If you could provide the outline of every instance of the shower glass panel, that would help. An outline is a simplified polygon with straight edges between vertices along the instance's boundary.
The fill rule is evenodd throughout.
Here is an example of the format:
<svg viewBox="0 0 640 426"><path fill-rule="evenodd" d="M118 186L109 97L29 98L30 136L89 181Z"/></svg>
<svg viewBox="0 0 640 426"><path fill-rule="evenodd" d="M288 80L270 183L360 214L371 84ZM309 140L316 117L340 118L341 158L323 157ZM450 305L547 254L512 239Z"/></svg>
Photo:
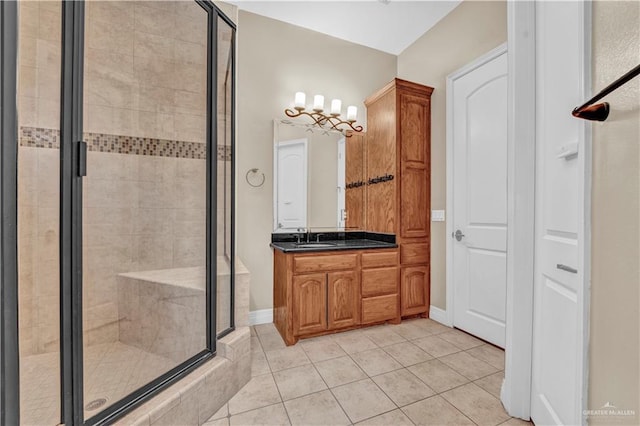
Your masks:
<svg viewBox="0 0 640 426"><path fill-rule="evenodd" d="M55 425L60 423L60 344L59 249L60 147L59 143L61 75L61 4L57 2L32 2L19 2L17 87L18 125L18 257L20 380L20 409L21 423L25 425Z"/></svg>
<svg viewBox="0 0 640 426"><path fill-rule="evenodd" d="M222 18L217 18L217 61L218 65L217 82L217 225L217 332L221 333L232 327L231 299L232 295L231 275L233 271L231 266L232 252L232 216L233 208L231 204L233 187L232 182L232 163L233 147L232 143L233 113L233 92L234 74L233 62L234 30Z"/></svg>
<svg viewBox="0 0 640 426"><path fill-rule="evenodd" d="M207 345L206 293L207 69L208 13L194 1L123 2L86 1L84 47L84 140L88 146L87 174L83 186L83 286L84 401L85 418L91 417L206 349Z"/></svg>

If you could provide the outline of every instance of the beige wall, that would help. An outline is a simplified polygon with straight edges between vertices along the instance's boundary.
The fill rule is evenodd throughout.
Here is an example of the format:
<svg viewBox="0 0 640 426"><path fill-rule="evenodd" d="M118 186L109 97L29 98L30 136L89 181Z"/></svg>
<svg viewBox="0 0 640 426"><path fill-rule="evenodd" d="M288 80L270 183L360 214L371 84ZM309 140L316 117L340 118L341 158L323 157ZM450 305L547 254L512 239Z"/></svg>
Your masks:
<svg viewBox="0 0 640 426"><path fill-rule="evenodd" d="M434 87L432 98L431 189L432 209L446 209L446 76L450 74L476 58L505 42L507 38L506 2L482 2L464 1L424 35L398 56L398 77L404 79ZM432 245L431 250L431 304L444 310L446 303L445 281L446 277L446 248L445 222L432 222L431 229Z"/></svg>
<svg viewBox="0 0 640 426"><path fill-rule="evenodd" d="M613 108L610 117L605 123L593 124L592 243L592 262L589 389L589 409L600 409L607 401L621 409L635 410L636 416L620 420L624 424L640 424L640 352L639 329L640 319L638 311L640 292L640 214L639 210L640 188L640 78L637 78L606 98ZM593 91L597 92L640 62L640 3L636 1L620 2L598 1L593 4ZM612 418L591 418L591 424L611 424Z"/></svg>
<svg viewBox="0 0 640 426"><path fill-rule="evenodd" d="M318 93L324 95L327 102L334 97L342 99L344 107L351 104L358 106L360 123L365 122L365 111L362 100L396 76L396 56L388 54L257 15L240 11L238 37L238 131L237 166L239 178L237 188L237 234L238 254L251 273L251 310L266 309L272 307L272 253L269 247L273 212L272 158L273 154L273 118L283 118L285 108L292 106L295 91L305 91L308 97ZM267 176L264 185L253 189L244 179L247 170L256 167Z"/></svg>

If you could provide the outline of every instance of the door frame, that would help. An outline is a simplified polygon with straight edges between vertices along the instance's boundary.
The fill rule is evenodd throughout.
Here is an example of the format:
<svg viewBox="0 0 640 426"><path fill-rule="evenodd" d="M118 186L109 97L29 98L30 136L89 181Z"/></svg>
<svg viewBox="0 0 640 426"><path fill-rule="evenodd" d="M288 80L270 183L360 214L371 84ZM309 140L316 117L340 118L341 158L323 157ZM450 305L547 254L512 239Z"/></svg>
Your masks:
<svg viewBox="0 0 640 426"><path fill-rule="evenodd" d="M535 206L536 98L537 90L534 83L536 75L536 2L509 2L507 6L509 55L508 59L509 81L508 132L508 219L511 231L508 236L507 275L507 318L505 360L505 378L501 391L501 399L508 413L513 416L525 419L530 419L531 400L533 331L535 319L533 315L534 288ZM579 325L581 331L578 336L583 355L577 361L579 371L576 395L580 402L576 405L583 424L588 395L589 294L590 272L591 219L591 126L587 121L581 121L580 140L584 147L583 192L581 198L585 214L580 223L583 237L579 248L579 268L582 272L582 298L578 299ZM581 63L582 72L579 77L584 99L591 94L591 2L581 2L583 22L580 37L584 42Z"/></svg>
<svg viewBox="0 0 640 426"><path fill-rule="evenodd" d="M453 201L454 187L453 183L454 177L454 158L453 135L454 129L453 114L453 84L457 80L507 52L507 43L504 43L477 58L461 68L447 76L446 89L446 285L446 325L453 327L454 319L454 282L453 278L454 272L453 258L454 246L453 239L450 237L454 231L453 215L454 205Z"/></svg>
<svg viewBox="0 0 640 426"><path fill-rule="evenodd" d="M501 391L501 400L510 415L525 419L530 419L533 333L534 258L535 236L535 155L536 149L535 86L536 66L536 2L507 2L508 88L508 203L507 278L505 376ZM581 345L583 350L579 368L582 373L576 390L581 402L578 407L581 412L586 408L588 395L588 361L591 201L591 126L585 121L582 133L585 149L584 191L583 195L584 215L581 228L584 234L583 245L580 249L580 267L583 272L583 298L579 301L582 321ZM439 316L446 325L453 326L453 299L451 277L452 243L448 237L453 228L451 187L452 179L452 150L450 114L450 91L447 84L447 248L446 313ZM591 13L590 2L583 5L584 21L582 38L585 42L582 61L583 72L580 77L585 98L591 93Z"/></svg>

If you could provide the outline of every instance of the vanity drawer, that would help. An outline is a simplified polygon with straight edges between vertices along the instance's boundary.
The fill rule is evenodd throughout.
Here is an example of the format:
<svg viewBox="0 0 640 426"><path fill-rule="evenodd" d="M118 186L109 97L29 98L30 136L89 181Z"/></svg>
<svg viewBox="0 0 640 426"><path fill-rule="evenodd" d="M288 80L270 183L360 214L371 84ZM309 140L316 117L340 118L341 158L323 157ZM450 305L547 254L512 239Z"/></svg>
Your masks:
<svg viewBox="0 0 640 426"><path fill-rule="evenodd" d="M390 252L386 251L387 252L362 253L362 268L375 268L389 266L397 266L398 262L397 251Z"/></svg>
<svg viewBox="0 0 640 426"><path fill-rule="evenodd" d="M392 267L390 268L383 268L364 270L362 272L362 296L367 297L394 293L398 292L398 267Z"/></svg>
<svg viewBox="0 0 640 426"><path fill-rule="evenodd" d="M367 298L362 300L362 323L364 324L382 321L399 317L398 316L398 294L389 295Z"/></svg>
<svg viewBox="0 0 640 426"><path fill-rule="evenodd" d="M401 262L403 265L408 264L422 264L429 263L429 244L417 243L419 244L405 244L401 246Z"/></svg>
<svg viewBox="0 0 640 426"><path fill-rule="evenodd" d="M295 256L293 261L294 273L298 274L302 273L335 271L342 270L355 269L357 266L358 254L342 254L340 255L305 256Z"/></svg>

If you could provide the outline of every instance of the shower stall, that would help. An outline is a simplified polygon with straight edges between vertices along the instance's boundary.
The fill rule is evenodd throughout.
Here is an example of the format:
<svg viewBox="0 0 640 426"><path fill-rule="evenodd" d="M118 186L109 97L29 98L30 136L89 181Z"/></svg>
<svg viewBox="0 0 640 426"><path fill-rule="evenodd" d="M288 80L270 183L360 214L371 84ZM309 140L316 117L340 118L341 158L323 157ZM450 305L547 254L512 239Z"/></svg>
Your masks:
<svg viewBox="0 0 640 426"><path fill-rule="evenodd" d="M99 424L110 422L151 397L215 355L216 341L234 329L234 82L235 24L209 0L189 1L23 1L2 3L3 100L14 90L17 138L7 139L4 127L2 145L12 143L17 160L15 204L17 210L15 283L3 278L3 305L6 309L15 290L17 348L11 348L11 316L3 315L3 367L16 365L17 375L3 374L4 391L17 394L3 398L3 415L24 425ZM3 118L13 111L3 102ZM1 159L8 168L16 157ZM4 78L15 72L15 85Z"/></svg>

